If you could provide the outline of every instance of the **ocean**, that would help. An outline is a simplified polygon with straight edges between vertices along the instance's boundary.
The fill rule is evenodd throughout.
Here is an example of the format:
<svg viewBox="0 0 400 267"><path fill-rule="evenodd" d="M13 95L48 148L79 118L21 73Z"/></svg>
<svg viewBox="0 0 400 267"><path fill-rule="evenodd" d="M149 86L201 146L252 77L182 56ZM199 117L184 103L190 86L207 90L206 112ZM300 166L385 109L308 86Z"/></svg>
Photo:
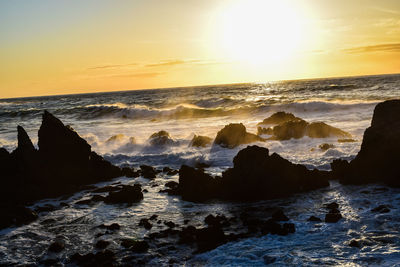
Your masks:
<svg viewBox="0 0 400 267"><path fill-rule="evenodd" d="M355 141L339 143L337 138L312 138L306 137L291 140L258 142L253 144L266 147L292 162L303 164L310 169L330 170L330 162L338 158L352 160L359 151L364 131L370 124L375 105L385 100L400 98L400 75L369 76L219 85L53 96L10 99L0 99L0 146L12 151L16 146L17 136L16 125L23 126L36 146L42 111L47 110L75 129L81 137L85 138L93 149L115 165L136 167L145 164L158 168L169 167L178 170L182 164L193 166L200 163L208 164L207 172L215 176L232 166L232 159L245 145L230 149L214 146L199 148L188 146L194 135L202 135L214 138L219 130L229 123L243 123L249 132L257 133L257 123L278 111L290 112L309 122L321 121L350 133ZM176 251L169 254L155 248L150 249L146 257L148 265L167 265L172 258L175 264L217 266L221 265L262 266L272 257L275 265L340 265L363 266L368 265L387 266L400 265L400 190L379 185L355 186L344 186L332 181L330 187L284 199L265 201L254 203L236 203L216 202L200 204L182 201L179 197L158 193L166 181L178 181L178 175L169 176L161 174L154 180L150 181L140 177L134 180L124 177L103 184L119 183L129 184L140 182L147 191L142 202L129 207L117 207L99 203L93 206L78 205L74 204L88 196L86 191L79 192L67 198L49 199L33 203L32 208L49 204L58 205L62 202L67 204L63 208L40 214L39 219L29 225L0 230L0 264L37 264L41 259L55 257L46 250L50 243L62 234L67 241L66 249L57 256L62 262L75 252L91 252L95 241L96 225L117 222L122 226L121 230L110 238L114 240L125 237L142 238L150 233L137 225L139 220L157 214L160 218L180 224L188 218L197 226L202 226L204 217L210 213L231 215L239 210L267 206L280 206L296 225L296 233L288 236L259 236L228 243L206 253L193 255L178 244L174 244ZM334 201L339 203L344 219L336 224L311 224L305 220L317 212L323 210L323 204ZM165 147L149 144L150 135L161 130L166 130L174 141ZM351 238L360 238L372 244L361 249L348 246ZM371 215L370 210L380 204L390 205L390 213ZM322 150L317 147L323 143L333 144L333 148ZM155 231L162 226L155 226L149 232ZM110 247L118 247L117 242L113 242ZM120 258L128 256L121 252Z"/></svg>

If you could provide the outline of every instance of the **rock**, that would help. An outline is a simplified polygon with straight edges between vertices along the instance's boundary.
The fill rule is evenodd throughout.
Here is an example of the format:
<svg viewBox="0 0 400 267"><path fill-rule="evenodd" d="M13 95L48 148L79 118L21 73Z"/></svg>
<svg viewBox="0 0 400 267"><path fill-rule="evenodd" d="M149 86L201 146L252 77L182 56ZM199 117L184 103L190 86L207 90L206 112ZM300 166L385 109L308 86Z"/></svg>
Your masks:
<svg viewBox="0 0 400 267"><path fill-rule="evenodd" d="M2 204L0 205L1 213L2 213L0 219L0 229L3 228L9 227L14 225L16 226L20 226L26 224L28 224L34 221L38 218L38 215L33 211L28 208L21 206L6 204Z"/></svg>
<svg viewBox="0 0 400 267"><path fill-rule="evenodd" d="M148 219L142 218L144 219L141 219L138 225L141 226L143 226L145 229L150 230L152 228L152 224L150 223Z"/></svg>
<svg viewBox="0 0 400 267"><path fill-rule="evenodd" d="M211 214L207 216L204 221L208 226L216 227L220 227L229 225L229 223L227 219L224 215L220 215L214 216Z"/></svg>
<svg viewBox="0 0 400 267"><path fill-rule="evenodd" d="M326 214L325 218L325 222L330 223L335 223L339 221L342 217L342 216L339 211L335 210L331 210L330 212Z"/></svg>
<svg viewBox="0 0 400 267"><path fill-rule="evenodd" d="M137 172L135 172L133 168L125 167L124 166L121 170L121 174L124 176L125 176L129 178L135 178L140 176L141 175Z"/></svg>
<svg viewBox="0 0 400 267"><path fill-rule="evenodd" d="M257 126L257 133L258 137L260 135L265 135L263 134L269 135L273 135L273 130L270 126L269 128L264 128L259 126L258 128Z"/></svg>
<svg viewBox="0 0 400 267"><path fill-rule="evenodd" d="M175 142L171 137L169 133L163 130L152 134L149 138L149 143L153 146L159 146L174 145L175 143Z"/></svg>
<svg viewBox="0 0 400 267"><path fill-rule="evenodd" d="M195 233L197 246L197 253L201 253L214 249L219 246L227 242L226 236L225 235L223 231L220 227L205 227L207 228L197 229Z"/></svg>
<svg viewBox="0 0 400 267"><path fill-rule="evenodd" d="M145 241L140 241L133 239L123 239L121 243L122 246L126 248L129 248L134 252L140 253L145 252L148 250L149 246L147 242Z"/></svg>
<svg viewBox="0 0 400 267"><path fill-rule="evenodd" d="M151 220L156 220L158 217L158 215L154 214L148 219Z"/></svg>
<svg viewBox="0 0 400 267"><path fill-rule="evenodd" d="M89 253L83 255L79 253L77 253L73 254L70 258L70 262L74 262L78 264L76 265L83 266L115 266L115 260L116 262L115 253L110 250L104 250L102 251L95 253L97 254Z"/></svg>
<svg viewBox="0 0 400 267"><path fill-rule="evenodd" d="M263 125L275 124L279 124L291 121L302 120L291 113L287 113L282 111L280 111L273 114L269 117L265 119L260 123L257 125L265 124Z"/></svg>
<svg viewBox="0 0 400 267"><path fill-rule="evenodd" d="M172 189L177 188L179 185L180 184L174 181L170 181L166 183L165 186Z"/></svg>
<svg viewBox="0 0 400 267"><path fill-rule="evenodd" d="M183 199L196 202L209 200L213 198L242 201L247 201L285 197L295 193L317 189L329 185L326 172L315 170L311 171L301 165L293 164L276 154L269 155L268 149L256 146L250 146L240 151L233 159L234 167L230 168L223 172L222 177L218 177L214 178L203 171L183 165L180 170L178 191Z"/></svg>
<svg viewBox="0 0 400 267"><path fill-rule="evenodd" d="M110 245L110 242L105 240L100 240L96 242L95 247L95 248L100 249L104 249Z"/></svg>
<svg viewBox="0 0 400 267"><path fill-rule="evenodd" d="M189 146L194 147L204 147L209 146L212 142L212 138L205 136L195 135L191 141L189 145Z"/></svg>
<svg viewBox="0 0 400 267"><path fill-rule="evenodd" d="M118 230L120 229L120 225L117 223L113 223L109 225L102 224L97 227L102 228L109 230Z"/></svg>
<svg viewBox="0 0 400 267"><path fill-rule="evenodd" d="M134 186L126 185L119 191L115 192L109 192L108 196L104 199L104 202L110 204L115 204L126 203L130 204L138 202L142 200L143 199L143 195L140 184L135 184Z"/></svg>
<svg viewBox="0 0 400 267"><path fill-rule="evenodd" d="M338 128L333 127L323 122L313 122L308 125L306 130L306 134L308 137L315 138L322 138L333 137L333 136L337 137L350 138L351 136L352 135Z"/></svg>
<svg viewBox="0 0 400 267"><path fill-rule="evenodd" d="M371 211L377 213L386 213L390 212L390 208L389 210L388 206L384 205L380 205L377 207L372 209Z"/></svg>
<svg viewBox="0 0 400 267"><path fill-rule="evenodd" d="M115 135L106 140L106 143L113 143L122 142L126 137L126 136L122 134L118 134L116 135Z"/></svg>
<svg viewBox="0 0 400 267"><path fill-rule="evenodd" d="M336 140L340 143L346 143L353 142L357 142L357 140L349 138L344 138Z"/></svg>
<svg viewBox="0 0 400 267"><path fill-rule="evenodd" d="M327 150L336 147L332 144L329 144L325 143L320 145L319 144L319 148L324 151L325 151Z"/></svg>
<svg viewBox="0 0 400 267"><path fill-rule="evenodd" d="M57 240L55 241L49 246L48 251L56 253L58 253L64 250L65 246L65 243L64 242L60 240Z"/></svg>
<svg viewBox="0 0 400 267"><path fill-rule="evenodd" d="M170 221L164 221L164 224L170 228L174 228L176 225L174 222Z"/></svg>
<svg viewBox="0 0 400 267"><path fill-rule="evenodd" d="M354 239L350 241L349 244L350 247L354 247L361 248L361 245L359 241Z"/></svg>
<svg viewBox="0 0 400 267"><path fill-rule="evenodd" d="M275 221L289 221L289 218L285 215L281 209L277 209L272 215L272 219Z"/></svg>
<svg viewBox="0 0 400 267"><path fill-rule="evenodd" d="M344 184L361 184L381 182L391 186L400 187L400 182L399 175L400 171L399 167L400 157L400 100L389 100L376 105L370 127L365 130L360 150L356 157L346 166L342 166L339 173L332 167L333 173L340 182Z"/></svg>
<svg viewBox="0 0 400 267"><path fill-rule="evenodd" d="M314 216L310 216L308 220L308 221L315 222L321 222L323 221L319 218Z"/></svg>
<svg viewBox="0 0 400 267"><path fill-rule="evenodd" d="M309 123L301 119L291 121L287 121L276 126L267 131L274 136L269 139L274 140L288 140L293 138L298 139L307 136L311 138L316 138L339 137L351 137L350 134L337 128L331 126L323 122L317 122Z"/></svg>
<svg viewBox="0 0 400 267"><path fill-rule="evenodd" d="M141 165L140 168L141 169L140 173L143 177L148 179L152 179L156 178L157 171L156 170L156 169L151 166L145 165Z"/></svg>
<svg viewBox="0 0 400 267"><path fill-rule="evenodd" d="M207 174L202 170L195 169L186 165L182 165L179 171L179 182L178 191L183 198L181 199L195 202L199 202L207 200L216 196L217 185L218 183L213 177Z"/></svg>
<svg viewBox="0 0 400 267"><path fill-rule="evenodd" d="M336 202L332 202L328 204L325 204L325 207L328 209L332 210L336 210L340 207L339 206Z"/></svg>
<svg viewBox="0 0 400 267"><path fill-rule="evenodd" d="M230 124L225 126L223 129L218 132L216 137L214 141L214 144L219 145L222 147L229 148L233 148L238 146L242 144L246 144L259 141L263 141L265 140L261 138L254 134L249 133L246 131L246 127L241 123L240 124L236 123L233 124Z"/></svg>

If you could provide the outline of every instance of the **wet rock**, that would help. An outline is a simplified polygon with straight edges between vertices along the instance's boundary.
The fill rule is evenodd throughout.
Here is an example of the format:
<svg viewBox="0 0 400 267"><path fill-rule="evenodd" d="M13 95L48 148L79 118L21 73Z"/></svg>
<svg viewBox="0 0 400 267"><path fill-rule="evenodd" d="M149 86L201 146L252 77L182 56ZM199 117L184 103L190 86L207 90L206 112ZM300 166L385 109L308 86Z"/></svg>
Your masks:
<svg viewBox="0 0 400 267"><path fill-rule="evenodd" d="M111 143L122 142L126 137L126 136L122 134L118 134L116 135L115 135L106 140L106 143Z"/></svg>
<svg viewBox="0 0 400 267"><path fill-rule="evenodd" d="M104 249L110 245L110 242L105 240L100 240L96 242L95 247L95 248L100 249Z"/></svg>
<svg viewBox="0 0 400 267"><path fill-rule="evenodd" d="M272 219L275 221L289 221L289 218L285 215L281 209L277 209L272 215Z"/></svg>
<svg viewBox="0 0 400 267"><path fill-rule="evenodd" d="M341 213L337 210L330 210L332 211L328 211L330 212L326 214L325 218L325 222L330 223L335 223L339 221L342 217Z"/></svg>
<svg viewBox="0 0 400 267"><path fill-rule="evenodd" d="M99 225L98 227L103 229L112 230L120 230L120 225L117 223L113 223L109 225L103 224Z"/></svg>
<svg viewBox="0 0 400 267"><path fill-rule="evenodd" d="M319 149L324 150L322 151L326 151L327 150L336 147L332 144L329 144L326 143L319 145Z"/></svg>
<svg viewBox="0 0 400 267"><path fill-rule="evenodd" d="M276 258L269 256L263 256L264 264L268 265L274 263L276 260Z"/></svg>
<svg viewBox="0 0 400 267"><path fill-rule="evenodd" d="M179 173L179 183L178 190L183 200L198 202L207 200L216 196L217 182L214 178L207 174L202 170L197 169L184 165L181 166Z"/></svg>
<svg viewBox="0 0 400 267"><path fill-rule="evenodd" d="M158 215L154 214L148 219L151 220L156 220L158 217Z"/></svg>
<svg viewBox="0 0 400 267"><path fill-rule="evenodd" d="M385 205L380 205L377 207L372 209L371 211L377 213L389 213L390 211L389 207Z"/></svg>
<svg viewBox="0 0 400 267"><path fill-rule="evenodd" d="M140 168L141 169L140 173L143 177L148 179L152 179L156 178L157 171L154 167L146 165L141 165Z"/></svg>
<svg viewBox="0 0 400 267"><path fill-rule="evenodd" d="M149 138L149 143L153 146L162 146L171 145L175 144L175 142L171 137L169 133L163 130L152 134Z"/></svg>
<svg viewBox="0 0 400 267"><path fill-rule="evenodd" d="M349 244L350 247L354 247L361 248L361 245L359 241L354 239L350 241Z"/></svg>
<svg viewBox="0 0 400 267"><path fill-rule="evenodd" d="M207 228L197 229L195 234L196 238L197 248L197 253L200 253L214 249L219 246L227 242L227 239L223 231L220 227L205 227Z"/></svg>
<svg viewBox="0 0 400 267"><path fill-rule="evenodd" d="M254 134L248 133L245 126L241 123L233 123L226 126L218 132L213 144L219 145L226 148L233 148L238 146L242 144L246 144L259 141L265 141L262 138Z"/></svg>
<svg viewBox="0 0 400 267"><path fill-rule="evenodd" d="M310 216L308 220L308 221L315 222L321 222L323 221L319 218L314 216Z"/></svg>
<svg viewBox="0 0 400 267"><path fill-rule="evenodd" d="M356 157L346 166L341 170L340 174L333 172L342 184L362 184L380 182L385 183L391 186L400 187L399 171L400 152L400 100L389 100L376 105L370 127L365 130L360 150Z"/></svg>
<svg viewBox="0 0 400 267"><path fill-rule="evenodd" d="M280 111L273 114L269 117L265 119L257 125L265 124L263 125L275 124L279 124L291 121L302 120L291 113L287 113L282 111Z"/></svg>
<svg viewBox="0 0 400 267"><path fill-rule="evenodd" d="M334 137L332 136L339 137L347 137L348 139L352 135L338 128L329 125L323 122L313 122L308 125L306 130L306 134L308 137L315 138L321 138Z"/></svg>
<svg viewBox="0 0 400 267"><path fill-rule="evenodd" d="M191 141L189 145L189 146L194 147L205 147L211 145L212 141L212 138L205 136L195 135Z"/></svg>
<svg viewBox="0 0 400 267"><path fill-rule="evenodd" d="M174 228L176 225L174 222L170 221L164 221L164 224L170 228Z"/></svg>
<svg viewBox="0 0 400 267"><path fill-rule="evenodd" d="M221 178L214 178L203 171L186 166L181 167L179 178L179 193L184 200L195 201L203 201L215 198L242 201L269 199L288 196L294 193L302 192L316 189L329 185L326 173L316 170L310 171L305 166L293 164L276 154L269 155L268 149L256 146L250 146L240 151L233 159L234 167L224 171Z"/></svg>
<svg viewBox="0 0 400 267"><path fill-rule="evenodd" d="M336 140L340 143L346 143L353 142L357 142L357 140L349 138L344 138L342 139L341 139Z"/></svg>
<svg viewBox="0 0 400 267"><path fill-rule="evenodd" d="M141 219L138 225L141 226L143 226L145 229L150 230L152 228L152 224L150 223L148 219L142 218L144 219Z"/></svg>
<svg viewBox="0 0 400 267"><path fill-rule="evenodd" d="M127 177L130 178L135 178L140 176L141 175L137 172L135 172L133 168L125 167L121 169L122 175Z"/></svg>
<svg viewBox="0 0 400 267"><path fill-rule="evenodd" d="M126 203L130 204L138 202L142 200L143 199L143 195L140 184L136 184L133 186L127 185L123 186L121 190L116 192L109 192L108 196L104 198L104 202L110 204L115 204Z"/></svg>
<svg viewBox="0 0 400 267"><path fill-rule="evenodd" d="M0 228L2 228L9 227L14 225L19 226L26 224L28 224L34 221L38 218L38 216L35 212L28 208L21 206L2 204L0 206L1 213L0 220Z"/></svg>
<svg viewBox="0 0 400 267"><path fill-rule="evenodd" d="M273 129L271 127L267 128L264 128L259 126L258 128L257 126L257 135L273 135Z"/></svg>
<svg viewBox="0 0 400 267"><path fill-rule="evenodd" d="M227 219L224 215L220 215L214 216L211 214L207 216L204 221L208 226L219 227L226 226L230 224Z"/></svg>
<svg viewBox="0 0 400 267"><path fill-rule="evenodd" d="M105 250L99 252L95 254L91 253L83 254L77 253L73 254L70 258L70 262L74 262L81 266L115 266L116 259L115 257L115 253L110 250Z"/></svg>
<svg viewBox="0 0 400 267"><path fill-rule="evenodd" d="M58 253L64 250L65 246L65 243L64 242L60 240L57 240L55 241L49 246L48 251L56 253Z"/></svg>
<svg viewBox="0 0 400 267"><path fill-rule="evenodd" d="M340 207L339 206L336 202L330 202L332 203L325 204L325 207L328 209L332 210L336 210Z"/></svg>

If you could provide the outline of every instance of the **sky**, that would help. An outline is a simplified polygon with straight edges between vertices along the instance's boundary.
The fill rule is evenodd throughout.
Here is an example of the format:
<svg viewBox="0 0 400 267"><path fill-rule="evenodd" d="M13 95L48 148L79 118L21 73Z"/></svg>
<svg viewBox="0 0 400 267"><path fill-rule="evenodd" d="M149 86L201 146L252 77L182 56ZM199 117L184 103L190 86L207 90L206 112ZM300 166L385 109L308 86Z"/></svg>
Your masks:
<svg viewBox="0 0 400 267"><path fill-rule="evenodd" d="M400 0L279 0L102 0L0 0L0 98L128 90L248 82L265 82L279 80L395 73L400 73Z"/></svg>

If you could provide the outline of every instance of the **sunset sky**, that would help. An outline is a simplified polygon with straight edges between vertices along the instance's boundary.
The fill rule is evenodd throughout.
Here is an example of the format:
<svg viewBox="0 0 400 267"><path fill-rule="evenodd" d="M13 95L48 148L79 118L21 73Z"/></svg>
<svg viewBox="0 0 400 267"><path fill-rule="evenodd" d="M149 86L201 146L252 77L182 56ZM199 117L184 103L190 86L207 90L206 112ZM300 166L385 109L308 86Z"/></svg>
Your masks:
<svg viewBox="0 0 400 267"><path fill-rule="evenodd" d="M274 80L393 73L400 73L400 0L394 0L293 0L279 1L257 0L101 0L67 0L13 1L0 1L0 98L12 97L109 91L242 82L264 82Z"/></svg>

